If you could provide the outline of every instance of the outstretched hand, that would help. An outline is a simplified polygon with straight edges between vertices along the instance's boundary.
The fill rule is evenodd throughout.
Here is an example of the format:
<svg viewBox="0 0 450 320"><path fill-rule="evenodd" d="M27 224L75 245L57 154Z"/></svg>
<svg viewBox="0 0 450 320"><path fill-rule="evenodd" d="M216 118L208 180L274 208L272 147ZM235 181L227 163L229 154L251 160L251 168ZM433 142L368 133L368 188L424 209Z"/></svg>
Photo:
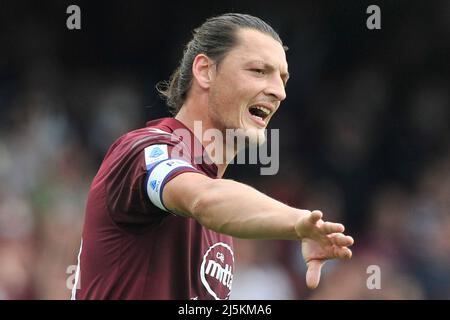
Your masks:
<svg viewBox="0 0 450 320"><path fill-rule="evenodd" d="M351 250L347 247L352 245L354 241L352 237L343 234L345 228L342 224L322 221L322 211L317 211L308 212L299 220L296 226L296 231L298 235L302 240L302 255L307 265L306 282L307 286L311 289L315 289L318 285L320 280L321 270L324 264L327 260L336 258L343 259L350 259L352 255Z"/></svg>

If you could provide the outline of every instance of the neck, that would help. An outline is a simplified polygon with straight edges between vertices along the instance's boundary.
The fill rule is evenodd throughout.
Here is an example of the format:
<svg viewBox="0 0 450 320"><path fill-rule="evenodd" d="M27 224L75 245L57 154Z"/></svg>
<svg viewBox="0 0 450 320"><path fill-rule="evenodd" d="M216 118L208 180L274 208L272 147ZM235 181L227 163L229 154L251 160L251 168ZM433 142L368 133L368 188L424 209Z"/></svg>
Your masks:
<svg viewBox="0 0 450 320"><path fill-rule="evenodd" d="M216 165L218 169L218 177L221 178L224 174L229 162L236 156L236 152L233 147L228 147L225 140L225 133L222 131L223 141L219 141L215 139L210 139L212 135L206 135L204 134L207 130L212 129L218 130L218 129L208 115L207 106L205 103L202 108L200 104L194 104L188 101L182 107L175 117L175 118L181 122L193 132L195 136L202 144L208 156ZM227 158L226 154L232 155ZM225 146L226 150L222 150ZM219 152L215 152L215 150L219 150ZM201 130L198 130L200 126Z"/></svg>

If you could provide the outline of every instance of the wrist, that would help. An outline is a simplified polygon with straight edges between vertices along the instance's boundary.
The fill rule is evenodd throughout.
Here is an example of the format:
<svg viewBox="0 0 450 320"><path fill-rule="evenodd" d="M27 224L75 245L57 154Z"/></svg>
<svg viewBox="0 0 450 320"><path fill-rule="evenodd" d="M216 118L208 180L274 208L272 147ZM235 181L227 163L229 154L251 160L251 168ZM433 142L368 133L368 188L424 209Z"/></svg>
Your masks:
<svg viewBox="0 0 450 320"><path fill-rule="evenodd" d="M307 217L312 213L309 210L297 209L297 219L295 223L295 232L297 239L297 240L301 240L305 238L306 237L305 232L305 224Z"/></svg>

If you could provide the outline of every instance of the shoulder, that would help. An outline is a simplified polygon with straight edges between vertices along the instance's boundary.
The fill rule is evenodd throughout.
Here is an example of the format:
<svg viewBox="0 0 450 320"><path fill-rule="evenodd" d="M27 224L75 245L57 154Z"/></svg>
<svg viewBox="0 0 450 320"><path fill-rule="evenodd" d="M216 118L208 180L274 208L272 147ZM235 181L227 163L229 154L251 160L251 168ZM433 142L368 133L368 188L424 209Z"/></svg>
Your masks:
<svg viewBox="0 0 450 320"><path fill-rule="evenodd" d="M169 149L179 145L180 141L178 137L172 133L156 128L147 128L149 127L135 130L127 133L117 139L111 147L107 154L107 157L119 158L133 156L144 153L146 157L159 159L170 151Z"/></svg>

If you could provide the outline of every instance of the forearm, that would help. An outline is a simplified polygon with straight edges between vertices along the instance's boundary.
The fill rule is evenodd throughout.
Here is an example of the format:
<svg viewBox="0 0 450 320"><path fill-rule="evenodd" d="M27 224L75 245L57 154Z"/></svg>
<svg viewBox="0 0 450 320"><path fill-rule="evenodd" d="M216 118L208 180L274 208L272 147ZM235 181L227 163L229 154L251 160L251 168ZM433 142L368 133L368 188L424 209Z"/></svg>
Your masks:
<svg viewBox="0 0 450 320"><path fill-rule="evenodd" d="M190 214L204 226L215 231L240 238L265 239L275 239L296 240L300 238L295 231L295 225L301 217L305 215L304 211L290 207L278 201L273 199L254 189L244 184L229 180L221 179L219 180L212 180L203 186L204 188L203 192L197 192L197 195L190 209Z"/></svg>

